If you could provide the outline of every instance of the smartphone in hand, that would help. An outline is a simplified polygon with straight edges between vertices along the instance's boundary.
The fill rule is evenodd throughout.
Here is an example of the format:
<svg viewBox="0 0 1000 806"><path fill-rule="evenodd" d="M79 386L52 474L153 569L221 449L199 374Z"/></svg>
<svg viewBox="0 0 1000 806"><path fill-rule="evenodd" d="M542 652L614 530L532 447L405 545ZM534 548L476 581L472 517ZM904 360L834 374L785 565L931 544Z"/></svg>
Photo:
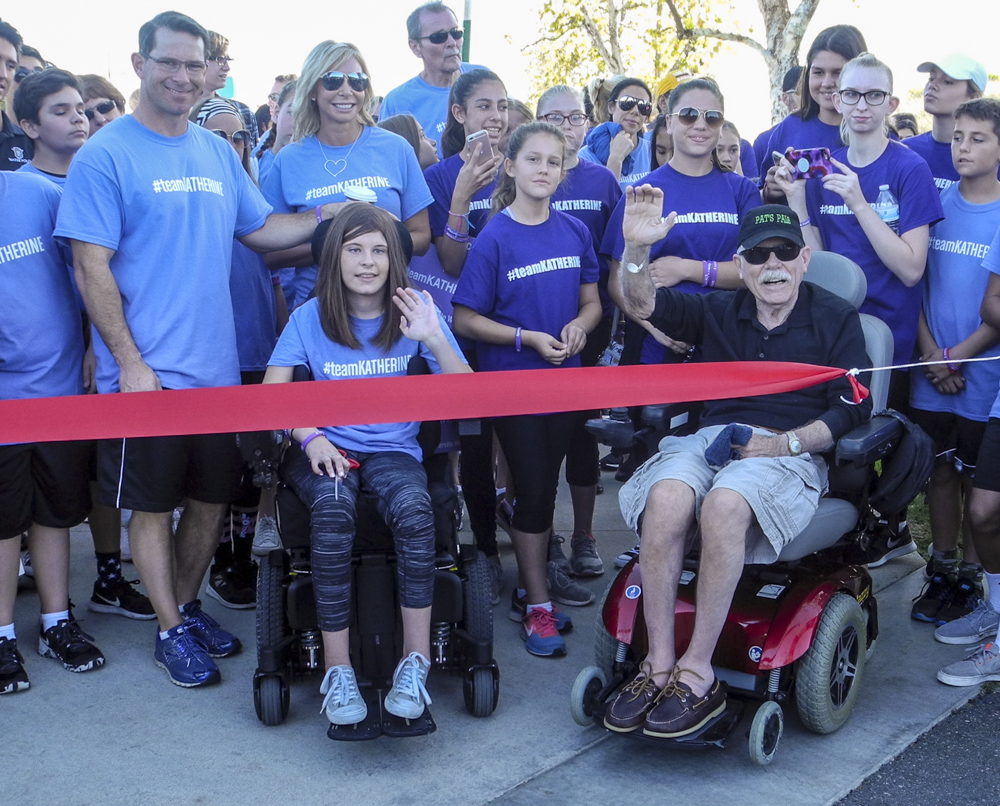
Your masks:
<svg viewBox="0 0 1000 806"><path fill-rule="evenodd" d="M830 159L830 151L827 147L795 149L790 147L784 155L793 166L792 180L816 178L821 178L834 172L834 167Z"/></svg>
<svg viewBox="0 0 1000 806"><path fill-rule="evenodd" d="M481 143L482 147L478 157L475 158L477 166L493 159L494 154L487 130L481 130L472 134L467 137L466 144L470 154L474 154L475 150L477 144Z"/></svg>

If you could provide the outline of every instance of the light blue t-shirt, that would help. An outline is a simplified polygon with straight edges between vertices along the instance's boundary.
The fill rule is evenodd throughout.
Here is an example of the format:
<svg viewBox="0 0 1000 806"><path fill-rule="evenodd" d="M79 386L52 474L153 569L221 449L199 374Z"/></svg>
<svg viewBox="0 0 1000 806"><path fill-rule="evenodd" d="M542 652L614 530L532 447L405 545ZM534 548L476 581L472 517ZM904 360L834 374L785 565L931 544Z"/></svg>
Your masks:
<svg viewBox="0 0 1000 806"><path fill-rule="evenodd" d="M61 248L53 238L61 193L56 184L22 169L16 172L0 172L0 297L3 301L3 312L0 316L0 399L20 399L81 394L83 390L82 379L83 340L81 315L74 288Z"/></svg>
<svg viewBox="0 0 1000 806"><path fill-rule="evenodd" d="M378 116L382 120L397 114L410 113L420 123L426 135L438 142L438 154L443 157L441 142L447 119L450 87L434 87L418 75L392 90L385 96ZM488 69L480 65L461 63L460 73L464 73L477 69Z"/></svg>
<svg viewBox="0 0 1000 806"><path fill-rule="evenodd" d="M241 372L257 372L265 370L277 339L276 325L275 292L270 272L265 265L263 257L234 239L230 284L240 368Z"/></svg>
<svg viewBox="0 0 1000 806"><path fill-rule="evenodd" d="M412 147L405 139L391 132L367 125L355 143L341 147L325 146L314 135L285 146L275 158L262 182L261 191L276 212L287 213L310 210L321 204L347 201L346 192L350 187L363 187L375 191L378 200L376 204L404 222L429 206L433 200ZM295 289L295 306L302 304L315 286L317 267L313 265L296 270Z"/></svg>
<svg viewBox="0 0 1000 806"><path fill-rule="evenodd" d="M280 337L269 362L269 366L292 367L303 364L309 367L315 380L331 380L405 376L411 358L420 354L426 359L432 372L437 374L442 371L431 351L422 343L403 336L386 352L370 343L381 327L382 318L366 319L351 318L352 330L362 346L359 351L333 342L326 335L321 325L318 299L312 299L295 310ZM421 461L423 454L416 440L420 422L403 422L327 427L319 427L336 448L363 453L402 451ZM439 311L442 330L454 350L462 357L461 351ZM331 392L331 406L336 406L336 391ZM303 427L312 424L299 424L294 427Z"/></svg>
<svg viewBox="0 0 1000 806"><path fill-rule="evenodd" d="M109 263L121 295L126 322L145 363L157 374L163 387L177 389L237 385L241 382L229 282L233 238L247 235L262 227L271 211L227 142L203 128L190 124L183 136L171 137L156 134L128 114L107 125L99 138L86 142L72 162L59 212L56 236L102 246L116 251ZM118 365L94 329L98 390L103 393L118 391Z"/></svg>
<svg viewBox="0 0 1000 806"><path fill-rule="evenodd" d="M42 171L29 162L17 170L26 173L30 173L41 177L61 187L65 185L66 177Z"/></svg>
<svg viewBox="0 0 1000 806"><path fill-rule="evenodd" d="M942 190L941 198L945 219L931 227L923 299L923 311L936 342L942 347L952 347L965 339L982 324L979 311L991 271L1000 274L1000 246L995 242L1000 226L1000 202L973 204L964 199L956 182ZM985 422L1000 385L1000 361L964 364L960 369L967 385L958 394L943 394L935 390L920 368L911 371L911 405L922 410L953 413L971 420ZM981 352L978 357L1000 356L1000 344Z"/></svg>
<svg viewBox="0 0 1000 806"><path fill-rule="evenodd" d="M640 184L651 171L651 164L652 144L647 135L639 138L637 146L631 153L631 166L628 174L623 174L619 181L623 193L626 187ZM585 146L577 152L580 159L599 164L606 165L594 153L589 147Z"/></svg>

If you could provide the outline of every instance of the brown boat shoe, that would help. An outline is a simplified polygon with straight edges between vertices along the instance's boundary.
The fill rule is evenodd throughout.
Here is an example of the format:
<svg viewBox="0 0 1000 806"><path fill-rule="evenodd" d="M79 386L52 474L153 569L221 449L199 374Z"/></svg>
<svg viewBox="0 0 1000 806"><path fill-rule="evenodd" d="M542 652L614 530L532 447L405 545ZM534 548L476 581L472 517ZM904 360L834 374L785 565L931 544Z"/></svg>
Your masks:
<svg viewBox="0 0 1000 806"><path fill-rule="evenodd" d="M643 726L646 716L660 695L662 687L656 685L653 672L649 663L643 662L640 667L639 675L632 681L623 687L605 714L604 724L609 730L625 733L633 731ZM673 681L676 670L670 673Z"/></svg>
<svg viewBox="0 0 1000 806"><path fill-rule="evenodd" d="M701 697L696 696L688 685L679 680L680 669L677 669L671 681L663 688L646 717L643 733L649 736L663 738L675 738L695 732L713 718L723 713L726 707L726 686L716 679L707 694ZM689 674L696 674L687 670Z"/></svg>

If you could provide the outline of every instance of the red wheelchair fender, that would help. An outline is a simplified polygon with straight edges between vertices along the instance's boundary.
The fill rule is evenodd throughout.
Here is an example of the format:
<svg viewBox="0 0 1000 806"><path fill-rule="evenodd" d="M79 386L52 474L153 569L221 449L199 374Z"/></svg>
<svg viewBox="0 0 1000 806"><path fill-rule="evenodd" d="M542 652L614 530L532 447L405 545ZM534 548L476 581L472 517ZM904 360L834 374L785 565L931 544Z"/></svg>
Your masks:
<svg viewBox="0 0 1000 806"><path fill-rule="evenodd" d="M605 626L611 636L617 640L628 644L632 643L633 632L641 601L642 584L640 568L637 559L633 559L622 570L614 580L607 595L602 614Z"/></svg>
<svg viewBox="0 0 1000 806"><path fill-rule="evenodd" d="M845 588L839 580L828 580L817 587L804 589L796 595L794 588L786 598L771 624L758 666L760 671L768 671L789 665L804 655L811 645L820 619L827 604L835 593Z"/></svg>

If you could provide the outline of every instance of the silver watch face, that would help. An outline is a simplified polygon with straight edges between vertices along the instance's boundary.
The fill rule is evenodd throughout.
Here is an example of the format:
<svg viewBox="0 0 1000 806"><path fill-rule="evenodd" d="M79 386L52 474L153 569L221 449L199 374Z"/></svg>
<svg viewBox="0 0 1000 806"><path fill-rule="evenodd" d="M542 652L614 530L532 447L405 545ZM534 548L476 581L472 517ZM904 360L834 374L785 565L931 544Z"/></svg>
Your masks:
<svg viewBox="0 0 1000 806"><path fill-rule="evenodd" d="M642 265L638 265L630 262L625 264L627 269L630 273L639 273L642 269Z"/></svg>

